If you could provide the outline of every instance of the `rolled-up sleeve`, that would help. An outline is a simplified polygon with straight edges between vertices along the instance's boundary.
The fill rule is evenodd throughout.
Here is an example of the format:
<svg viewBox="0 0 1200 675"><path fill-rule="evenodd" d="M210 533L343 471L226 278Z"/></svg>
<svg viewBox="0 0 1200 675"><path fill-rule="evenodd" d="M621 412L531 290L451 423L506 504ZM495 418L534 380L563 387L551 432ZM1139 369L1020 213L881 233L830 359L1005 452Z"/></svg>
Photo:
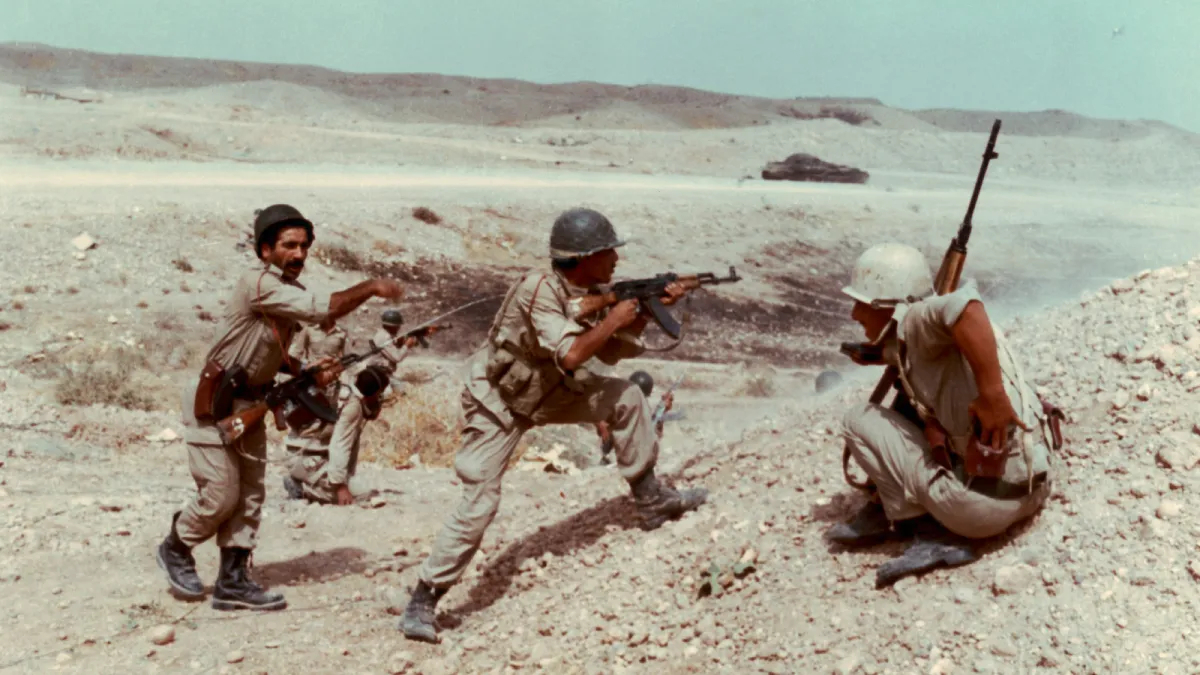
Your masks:
<svg viewBox="0 0 1200 675"><path fill-rule="evenodd" d="M540 288L535 286L534 295L531 301L530 318L539 348L551 355L556 366L563 371L561 362L570 350L576 339L586 331L586 327L569 317L547 282L542 282Z"/></svg>
<svg viewBox="0 0 1200 675"><path fill-rule="evenodd" d="M974 285L967 285L949 294L942 296L934 296L912 306L904 318L904 338L909 345L919 345L922 350L928 353L938 352L954 346L953 328L970 302L983 300Z"/></svg>
<svg viewBox="0 0 1200 675"><path fill-rule="evenodd" d="M616 365L620 360L634 358L642 355L645 351L645 344L641 338L623 331L618 331L595 354L596 358L607 365Z"/></svg>
<svg viewBox="0 0 1200 675"><path fill-rule="evenodd" d="M252 297L250 304L252 310L264 313L271 317L312 324L320 323L328 318L331 293L312 291L299 286L283 282L277 275L270 273L261 276L255 289L251 289Z"/></svg>

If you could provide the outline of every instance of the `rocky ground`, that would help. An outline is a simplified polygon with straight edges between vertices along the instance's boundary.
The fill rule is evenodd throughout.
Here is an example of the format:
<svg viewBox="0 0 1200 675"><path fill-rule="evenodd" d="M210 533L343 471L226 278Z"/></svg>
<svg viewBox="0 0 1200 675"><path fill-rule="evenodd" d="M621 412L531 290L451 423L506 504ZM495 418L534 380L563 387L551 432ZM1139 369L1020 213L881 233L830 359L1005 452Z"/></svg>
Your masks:
<svg viewBox="0 0 1200 675"><path fill-rule="evenodd" d="M491 672L1186 673L1200 669L1190 645L1197 627L1200 433L1190 402L1200 388L1199 267L1190 224L1198 214L1193 135L1150 123L1092 121L1063 114L1008 115L979 211L968 266L1037 386L1070 416L1053 496L1039 516L986 546L980 562L874 590L874 569L901 546L849 552L829 548L821 533L856 510L861 498L841 481L839 420L843 407L866 397L878 373L847 368L835 345L856 335L837 291L861 248L884 237L909 241L936 261L962 215L991 116L957 111L905 111L858 103L877 123L856 125L819 115L819 103L782 115L776 103L650 88L590 92L460 80L329 85L321 72L273 72L283 83L222 81L255 68L193 64L205 87L188 89L155 80L151 91L77 61L45 62L4 49L1 92L0 363L0 672ZM172 599L151 554L173 512L194 490L178 437L178 391L211 341L231 278L252 261L243 244L254 209L276 201L295 203L318 223L318 243L304 282L336 290L369 275L395 276L410 288L402 307L410 323L502 289L520 268L541 263L547 223L568 204L596 205L635 240L623 253L622 274L737 268L745 280L697 296L683 345L615 368L617 376L647 368L661 384L686 373L662 447L661 473L682 485L707 485L712 503L651 534L636 529L625 487L610 467L596 465L595 433L583 427L531 433L506 481L504 503L467 578L442 601L443 644L405 642L395 628L418 565L459 489L446 463L455 443L457 367L486 327L492 304L456 316L455 327L405 366L406 391L371 432L355 489L377 495L350 509L286 501L276 436L255 575L289 597L284 613L229 615ZM767 184L742 177L796 151L868 170L867 185ZM359 343L376 326L382 305L371 303L345 323ZM813 376L829 366L843 372L844 386L816 396ZM182 66L132 59L125 70L153 79ZM52 86L93 103L21 94L29 85ZM208 544L197 549L201 576L212 583L217 552ZM426 91L406 109L394 107L401 85Z"/></svg>

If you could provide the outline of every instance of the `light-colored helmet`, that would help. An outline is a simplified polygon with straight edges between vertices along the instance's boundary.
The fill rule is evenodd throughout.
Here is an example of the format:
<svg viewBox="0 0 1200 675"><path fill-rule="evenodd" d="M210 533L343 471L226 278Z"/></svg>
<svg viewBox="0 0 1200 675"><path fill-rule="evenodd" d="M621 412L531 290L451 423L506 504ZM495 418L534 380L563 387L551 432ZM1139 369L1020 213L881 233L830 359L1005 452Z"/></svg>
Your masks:
<svg viewBox="0 0 1200 675"><path fill-rule="evenodd" d="M861 254L856 263L850 284L842 289L845 294L858 301L878 307L883 307L914 303L933 294L933 281L928 264L923 254L914 247L896 243L883 243L871 247Z"/></svg>

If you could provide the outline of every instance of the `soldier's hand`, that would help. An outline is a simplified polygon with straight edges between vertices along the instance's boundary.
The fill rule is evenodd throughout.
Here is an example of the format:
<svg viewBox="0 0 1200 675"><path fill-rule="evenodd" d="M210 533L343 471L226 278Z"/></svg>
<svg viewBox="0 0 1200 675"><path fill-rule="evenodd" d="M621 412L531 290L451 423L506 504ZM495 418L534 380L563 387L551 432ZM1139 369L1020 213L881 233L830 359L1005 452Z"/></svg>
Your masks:
<svg viewBox="0 0 1200 675"><path fill-rule="evenodd" d="M618 329L628 326L636 320L640 312L639 302L634 299L628 299L620 302L613 306L607 317Z"/></svg>
<svg viewBox="0 0 1200 675"><path fill-rule="evenodd" d="M679 282L670 282L665 289L666 294L660 298L661 304L669 306L674 304L680 299L686 295L687 291L685 287Z"/></svg>
<svg viewBox="0 0 1200 675"><path fill-rule="evenodd" d="M346 506L354 503L354 498L347 485L342 485L337 488L336 498L338 506Z"/></svg>
<svg viewBox="0 0 1200 675"><path fill-rule="evenodd" d="M996 391L981 391L979 396L968 406L968 412L978 433L980 443L998 450L1007 448L1009 427L1014 425L1026 431L1030 431L1029 427L1022 421L1013 408L1007 395L1001 387Z"/></svg>
<svg viewBox="0 0 1200 675"><path fill-rule="evenodd" d="M314 380L319 387L324 387L332 383L341 375L343 368L339 360L327 355L313 364L321 369L315 375Z"/></svg>
<svg viewBox="0 0 1200 675"><path fill-rule="evenodd" d="M664 412L671 410L673 403L673 392L669 392L663 396Z"/></svg>
<svg viewBox="0 0 1200 675"><path fill-rule="evenodd" d="M404 340L403 344L407 347L412 348L416 346L419 342L417 336L409 336Z"/></svg>
<svg viewBox="0 0 1200 675"><path fill-rule="evenodd" d="M375 287L374 296L390 300L397 300L403 297L404 293L403 287L396 281L389 279L374 279Z"/></svg>

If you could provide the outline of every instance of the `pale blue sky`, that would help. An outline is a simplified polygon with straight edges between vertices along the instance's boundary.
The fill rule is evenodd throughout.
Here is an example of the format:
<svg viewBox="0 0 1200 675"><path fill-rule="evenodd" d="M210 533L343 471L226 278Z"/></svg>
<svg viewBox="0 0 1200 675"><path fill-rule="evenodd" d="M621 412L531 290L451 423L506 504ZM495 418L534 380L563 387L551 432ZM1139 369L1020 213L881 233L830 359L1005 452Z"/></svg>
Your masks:
<svg viewBox="0 0 1200 675"><path fill-rule="evenodd" d="M1066 109L1101 117L1159 119L1200 132L1200 0L612 0L453 0L418 2L399 0L0 0L0 41L28 41L100 51L311 64L358 72L429 72L550 82L587 80L625 84L678 84L726 92L773 96L838 95L872 96L905 108L948 107L1012 110ZM1125 35L1111 38L1112 28L1124 25Z"/></svg>

